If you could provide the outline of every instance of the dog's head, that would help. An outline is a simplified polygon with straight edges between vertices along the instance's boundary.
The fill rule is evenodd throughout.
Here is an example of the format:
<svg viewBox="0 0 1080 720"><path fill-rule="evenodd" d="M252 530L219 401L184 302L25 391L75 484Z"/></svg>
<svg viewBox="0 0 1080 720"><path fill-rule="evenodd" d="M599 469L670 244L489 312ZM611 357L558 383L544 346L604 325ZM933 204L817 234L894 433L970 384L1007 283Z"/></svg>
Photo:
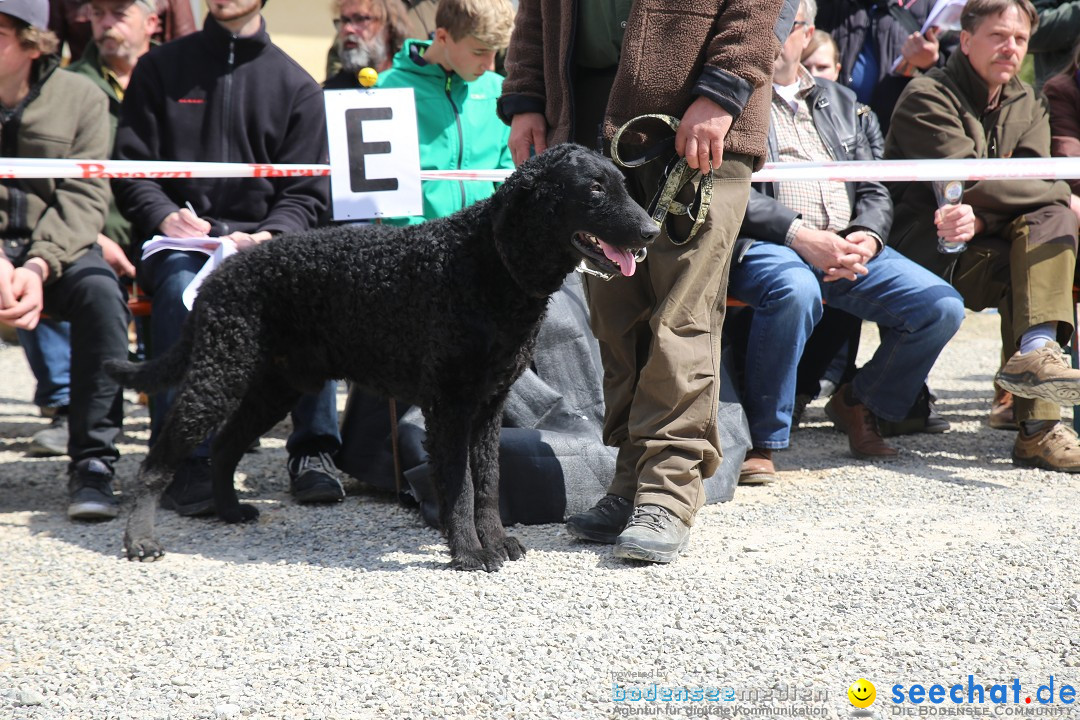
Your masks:
<svg viewBox="0 0 1080 720"><path fill-rule="evenodd" d="M525 162L497 192L494 227L497 247L508 269L520 283L524 273L534 278L540 268L546 268L559 281L582 261L602 274L632 276L642 250L660 234L659 225L629 196L623 176L612 162L601 155L578 145L564 144L555 146ZM522 262L531 265L526 271Z"/></svg>

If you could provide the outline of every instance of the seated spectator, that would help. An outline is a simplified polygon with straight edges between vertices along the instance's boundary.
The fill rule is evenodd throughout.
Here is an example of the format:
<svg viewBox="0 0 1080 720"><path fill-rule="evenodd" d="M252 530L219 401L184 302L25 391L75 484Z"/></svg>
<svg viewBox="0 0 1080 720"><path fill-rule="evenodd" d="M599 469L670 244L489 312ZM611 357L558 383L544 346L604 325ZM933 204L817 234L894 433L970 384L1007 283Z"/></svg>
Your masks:
<svg viewBox="0 0 1080 720"><path fill-rule="evenodd" d="M1072 61L1059 73L1046 81L1043 88L1049 107L1049 119L1051 134L1051 155L1059 157L1080 157L1080 41L1075 46ZM1080 177L1068 180L1074 196L1080 193Z"/></svg>
<svg viewBox="0 0 1080 720"><path fill-rule="evenodd" d="M123 92L137 58L149 50L151 39L160 25L154 0L90 0L88 4L93 40L87 47L80 61L69 65L67 69L86 76L109 97L110 129L110 149ZM60 456L66 454L69 434L68 417L71 348L69 323L44 318L33 331L18 330L20 344L24 349L37 382L35 401L51 422L49 427L34 434L28 453L37 456ZM120 277L135 277L135 269L126 252L130 244L130 226L111 199L103 231L97 237L106 261Z"/></svg>
<svg viewBox="0 0 1080 720"><path fill-rule="evenodd" d="M496 102L501 93L502 77L488 70L496 53L508 44L513 22L513 10L508 0L440 0L436 14L436 28L433 41L407 40L402 50L394 58L393 67L379 77L379 88L412 87L416 99L421 170L510 169L514 167L508 146L509 129L496 115ZM423 215L389 222L414 223L433 218L446 216L493 194L496 185L489 181L440 181L423 183Z"/></svg>
<svg viewBox="0 0 1080 720"><path fill-rule="evenodd" d="M839 49L839 63L843 69L838 81L855 91L859 101L870 106L877 115L883 130L887 131L895 102L912 75L940 64L942 54L937 32L930 32L924 37L919 31L935 0L912 0L908 2L870 2L866 0L836 0L824 3L817 25L831 34ZM894 73L893 64L897 57L904 58L900 69Z"/></svg>
<svg viewBox="0 0 1080 720"><path fill-rule="evenodd" d="M809 333L822 315L822 302L882 326L882 344L851 382L840 387L825 408L832 422L847 434L852 454L860 458L887 458L898 454L880 435L876 418L898 421L907 415L940 351L959 328L963 318L962 300L948 284L883 244L892 220L892 204L883 184L868 181L847 183L811 182L758 183L753 186L730 271L729 294L755 309L747 349L744 402L753 445L740 471L740 482L763 482L776 476L771 452L788 446L797 366ZM815 80L799 62L803 51L813 35L816 0L801 0L794 27L774 65L768 161L789 162L873 159L867 140L859 128L856 99L852 91L825 79ZM839 140L854 136L851 145Z"/></svg>
<svg viewBox="0 0 1080 720"><path fill-rule="evenodd" d="M1035 0L1033 4L1038 12L1038 24L1033 28L1028 47L1029 54L1033 57L1034 85L1037 91L1043 88L1048 80L1062 71L1070 63L1076 39L1080 34L1080 0Z"/></svg>
<svg viewBox="0 0 1080 720"><path fill-rule="evenodd" d="M860 340L862 320L837 308L825 307L822 316L808 339L798 366L795 401L791 424L792 430L798 428L807 404L820 395L831 396L839 386L851 381L856 371L855 363ZM837 82L841 68L838 47L830 35L816 28L800 60L811 76ZM857 113L861 128L870 145L873 156L879 159L883 150L884 140L876 117L868 106L860 103Z"/></svg>
<svg viewBox="0 0 1080 720"><path fill-rule="evenodd" d="M1017 396L1013 412L1020 426L1012 454L1014 464L1080 473L1080 441L1067 423L1060 423L1060 405L1073 405L1080 390L1080 372L1069 367L1057 341L1067 342L1073 331L1072 287L1076 262L1077 217L1070 209L1071 191L1065 182L1023 179L974 181L966 185L960 204L938 207L929 182L892 183L890 189L897 209L889 244L953 284L973 311L998 306L1002 315L1003 354L1008 357L997 377L997 383ZM1029 0L968 0L961 19L960 51L953 54L946 65L912 81L899 100L886 141L887 159L951 158L1046 157L1050 148L1050 129L1047 108L1031 87L1017 78L1037 16ZM937 251L937 238L965 245L967 251L948 255Z"/></svg>
<svg viewBox="0 0 1080 720"><path fill-rule="evenodd" d="M33 331L45 310L52 317L70 322L72 355L71 360L68 455L69 518L78 519L105 519L117 516L119 505L113 491L113 465L120 455L115 443L122 421L122 388L103 371L105 361L127 358L127 307L116 276L103 258L96 240L104 222L109 195L105 180L7 179L0 182L0 231L4 238L5 257L0 258L0 322ZM86 79L59 70L58 40L48 29L48 0L21 0L0 4L0 41L5 49L0 74L0 102L3 118L3 154L8 157L101 159L109 148L109 128L105 97Z"/></svg>
<svg viewBox="0 0 1080 720"><path fill-rule="evenodd" d="M401 0L335 0L335 40L328 55L327 78L323 85L324 89L347 89L361 87L356 73L369 66L379 72L389 68L395 54L401 50L407 37L427 37L414 30L406 14L406 9Z"/></svg>
<svg viewBox="0 0 1080 720"><path fill-rule="evenodd" d="M840 62L839 49L831 35L823 30L815 29L812 37L805 50L801 59L801 63L813 77L827 79L833 82L838 82L842 66Z"/></svg>
<svg viewBox="0 0 1080 720"><path fill-rule="evenodd" d="M62 46L66 43L72 62L80 59L93 38L89 3L85 0L50 0L50 13L49 28L56 33ZM157 42L164 42L194 32L197 28L190 0L149 0L152 5L152 11L157 17L153 40Z"/></svg>
<svg viewBox="0 0 1080 720"><path fill-rule="evenodd" d="M212 3L202 30L153 49L138 61L126 90L113 155L124 160L223 161L258 163L320 163L328 160L325 111L321 90L311 77L270 40L261 13L261 0L234 0L228 4ZM308 230L324 220L329 206L329 180L325 177L304 178L144 179L116 180L114 186L118 206L130 220L140 243L155 234L184 238L212 235L231 239L241 250L281 233ZM335 383L327 382L320 391L306 394L292 411L294 429L287 442L290 491L297 502L336 502L345 497L331 457L340 448ZM163 251L141 261L140 283L153 297L151 354L161 354L179 339L187 311L181 294L205 263L206 255L197 252ZM181 466L162 497L162 505L183 515L209 514L215 510L209 473L209 446L205 442ZM155 443L176 390L158 394L151 406L151 443Z"/></svg>

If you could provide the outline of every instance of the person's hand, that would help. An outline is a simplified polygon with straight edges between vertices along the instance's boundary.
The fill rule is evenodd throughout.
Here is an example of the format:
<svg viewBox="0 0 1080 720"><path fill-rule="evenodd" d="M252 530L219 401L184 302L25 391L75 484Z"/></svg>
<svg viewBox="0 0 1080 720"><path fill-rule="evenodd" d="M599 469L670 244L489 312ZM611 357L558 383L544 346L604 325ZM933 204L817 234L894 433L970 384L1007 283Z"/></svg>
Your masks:
<svg viewBox="0 0 1080 720"><path fill-rule="evenodd" d="M855 280L858 275L866 275L870 271L866 264L875 257L879 251L879 242L871 233L864 231L855 231L844 237L847 241L857 247L857 251L841 255L835 265L824 269L824 282L831 282L842 279Z"/></svg>
<svg viewBox="0 0 1080 720"><path fill-rule="evenodd" d="M136 274L135 268L128 258L122 247L104 234L98 233L97 243L101 248L105 260L119 277L129 277L134 278Z"/></svg>
<svg viewBox="0 0 1080 720"><path fill-rule="evenodd" d="M861 243L853 242L831 231L819 230L803 226L797 232L791 246L806 262L825 273L824 281L829 282L841 279L856 280L859 275L865 275L869 272L865 265L876 250L876 242L870 248Z"/></svg>
<svg viewBox="0 0 1080 720"><path fill-rule="evenodd" d="M686 159L688 165L704 174L720 167L722 162L724 141L733 121L731 114L715 102L700 95L684 113L677 131L675 148L677 153Z"/></svg>
<svg viewBox="0 0 1080 720"><path fill-rule="evenodd" d="M211 229L211 223L199 217L185 207L166 216L159 226L161 233L168 237L182 238L199 237L206 237Z"/></svg>
<svg viewBox="0 0 1080 720"><path fill-rule="evenodd" d="M878 254L880 245L876 237L868 231L860 230L856 230L845 236L847 240L852 243L859 246L863 253L863 256L867 262L872 259Z"/></svg>
<svg viewBox="0 0 1080 720"><path fill-rule="evenodd" d="M251 234L237 231L223 237L223 239L231 239L235 244L238 251L253 246L271 239L272 235L269 231L262 231Z"/></svg>
<svg viewBox="0 0 1080 720"><path fill-rule="evenodd" d="M946 242L953 242L968 243L980 230L980 220L975 216L972 206L961 204L942 206L935 211L935 223L939 237Z"/></svg>
<svg viewBox="0 0 1080 720"><path fill-rule="evenodd" d="M922 70L928 69L938 61L939 53L939 41L937 37L938 28L931 26L924 35L916 31L907 37L901 49L901 54L908 63Z"/></svg>
<svg viewBox="0 0 1080 720"><path fill-rule="evenodd" d="M27 330L33 330L39 322L43 307L43 283L48 274L48 266L41 260L32 257L23 267L16 268L5 257L0 262L0 322Z"/></svg>
<svg viewBox="0 0 1080 720"><path fill-rule="evenodd" d="M508 144L515 166L519 166L530 157L530 148L535 147L535 151L538 155L545 151L547 147L546 141L547 125L545 117L542 113L531 112L515 114L512 118Z"/></svg>

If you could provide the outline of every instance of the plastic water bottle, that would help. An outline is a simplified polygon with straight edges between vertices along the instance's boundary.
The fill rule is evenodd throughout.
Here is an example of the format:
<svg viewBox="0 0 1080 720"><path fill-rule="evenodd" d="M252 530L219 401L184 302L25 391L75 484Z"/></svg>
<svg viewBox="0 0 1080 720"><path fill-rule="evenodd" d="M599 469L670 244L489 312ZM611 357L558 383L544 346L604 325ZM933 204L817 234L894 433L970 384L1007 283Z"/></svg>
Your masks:
<svg viewBox="0 0 1080 720"><path fill-rule="evenodd" d="M956 205L960 203L963 193L963 181L957 180L941 181L932 181L933 189L938 208L948 205ZM967 249L967 244L963 242L947 241L939 236L937 246L938 252L946 254L955 254L963 252Z"/></svg>

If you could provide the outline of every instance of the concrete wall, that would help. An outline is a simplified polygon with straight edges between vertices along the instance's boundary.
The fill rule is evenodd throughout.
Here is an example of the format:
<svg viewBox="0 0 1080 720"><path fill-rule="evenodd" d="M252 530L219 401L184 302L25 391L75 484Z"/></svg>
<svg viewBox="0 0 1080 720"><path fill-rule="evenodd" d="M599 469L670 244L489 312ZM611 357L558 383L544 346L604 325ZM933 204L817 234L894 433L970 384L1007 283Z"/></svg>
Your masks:
<svg viewBox="0 0 1080 720"><path fill-rule="evenodd" d="M325 79L326 56L335 34L330 0L268 0L263 12L272 40L298 62L320 83Z"/></svg>
<svg viewBox="0 0 1080 720"><path fill-rule="evenodd" d="M264 10L267 27L273 41L298 62L320 83L325 79L326 56L335 34L332 21L331 0L268 0ZM192 0L196 21L199 26L208 12L203 0Z"/></svg>

